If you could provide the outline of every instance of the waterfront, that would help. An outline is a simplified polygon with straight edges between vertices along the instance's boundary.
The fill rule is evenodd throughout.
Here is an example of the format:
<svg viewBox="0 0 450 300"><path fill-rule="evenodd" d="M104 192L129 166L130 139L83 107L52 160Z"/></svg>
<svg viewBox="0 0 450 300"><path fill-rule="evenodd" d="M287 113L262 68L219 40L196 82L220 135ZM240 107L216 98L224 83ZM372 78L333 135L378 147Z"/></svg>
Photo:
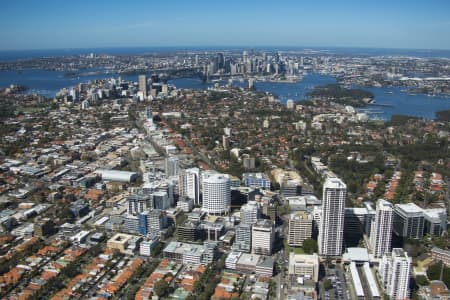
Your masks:
<svg viewBox="0 0 450 300"><path fill-rule="evenodd" d="M396 87L363 87L362 89L367 90L373 93L375 97L375 105L369 105L362 110L368 113L370 118L388 120L394 115L402 114L427 119L434 119L437 111L450 109L450 98L440 97L431 97L424 94L416 94L414 95L404 92L402 88ZM289 99L296 101L307 99L307 94L317 86L334 83L337 81L334 77L313 73L305 76L303 80L295 83L277 83L265 81L258 81L254 83L256 90L271 93L277 96L281 103L285 103ZM205 83L197 78L183 78L168 81L173 84L178 88L205 89L213 86L213 83ZM247 87L247 81L242 82L235 80L232 86Z"/></svg>
<svg viewBox="0 0 450 300"><path fill-rule="evenodd" d="M375 96L375 100L376 104L390 105L388 106L369 106L365 108L369 114L371 118L388 120L392 115L401 114L430 119L434 119L436 111L450 109L450 98L440 97L431 97L424 94L419 94L413 95L406 93L400 87L383 87L379 88L371 87L364 87L363 89L371 91ZM109 74L91 75L76 77L66 77L62 71L24 70L22 71L0 71L0 87L6 87L12 84L23 85L29 88L28 93L34 93L41 94L47 97L53 97L61 89L75 86L79 83L86 82L97 79L116 78L120 76L116 74ZM265 81L256 81L254 85L257 91L273 93L283 104L289 99L297 101L306 99L308 92L312 91L316 86L325 84L336 83L336 78L329 76L312 73L304 76L304 80L293 83L280 83ZM168 83L183 89L206 89L214 86L214 83L210 82L205 83L199 78L180 78L171 80ZM244 87L248 85L247 81L233 80L233 86ZM130 81L137 81L137 75L121 75L122 79ZM226 81L220 81L221 85L227 83Z"/></svg>

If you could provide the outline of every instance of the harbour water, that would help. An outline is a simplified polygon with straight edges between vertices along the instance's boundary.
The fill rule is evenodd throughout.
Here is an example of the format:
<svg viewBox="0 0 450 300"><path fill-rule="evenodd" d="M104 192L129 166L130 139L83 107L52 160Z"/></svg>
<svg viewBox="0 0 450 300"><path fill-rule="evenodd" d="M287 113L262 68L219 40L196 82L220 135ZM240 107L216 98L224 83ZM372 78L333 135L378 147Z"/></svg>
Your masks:
<svg viewBox="0 0 450 300"><path fill-rule="evenodd" d="M367 88L362 88L371 91L375 96L375 103L387 106L367 106L365 110L371 118L382 119L388 120L392 115L399 114L407 115L429 119L434 119L436 111L450 109L450 98L440 97L431 97L424 94L420 94L412 95L404 92L401 88L395 87ZM22 71L0 71L0 87L6 87L12 84L23 85L29 88L28 93L34 93L41 94L47 97L54 97L57 92L63 88L67 88L75 86L79 83L94 80L114 77L115 78L120 76L116 74L111 74L89 75L77 77L66 77L64 72L56 71L32 70L24 70ZM291 83L280 83L265 81L256 81L254 85L257 91L272 93L279 99L281 103L285 103L289 99L296 101L307 99L307 94L317 86L336 82L334 77L312 73L305 75L302 81ZM213 86L215 84L210 82L205 83L199 78L180 78L171 80L168 83L174 85L178 88L193 89L205 89ZM121 75L122 79L130 81L137 81L137 75ZM233 86L247 87L247 81L242 81L234 80Z"/></svg>

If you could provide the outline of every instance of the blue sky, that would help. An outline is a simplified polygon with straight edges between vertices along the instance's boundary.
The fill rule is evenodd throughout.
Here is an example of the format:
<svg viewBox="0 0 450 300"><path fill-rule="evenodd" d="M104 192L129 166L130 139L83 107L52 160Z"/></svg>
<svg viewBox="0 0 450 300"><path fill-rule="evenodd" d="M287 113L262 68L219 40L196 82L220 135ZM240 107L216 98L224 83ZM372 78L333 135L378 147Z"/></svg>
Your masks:
<svg viewBox="0 0 450 300"><path fill-rule="evenodd" d="M132 0L110 1L92 0L1 0L0 5L0 50L28 49L76 48L126 47L145 46L318 46L395 48L450 49L450 0L407 1L401 0L358 0L308 1L296 0L288 1L240 0L215 1L175 0Z"/></svg>

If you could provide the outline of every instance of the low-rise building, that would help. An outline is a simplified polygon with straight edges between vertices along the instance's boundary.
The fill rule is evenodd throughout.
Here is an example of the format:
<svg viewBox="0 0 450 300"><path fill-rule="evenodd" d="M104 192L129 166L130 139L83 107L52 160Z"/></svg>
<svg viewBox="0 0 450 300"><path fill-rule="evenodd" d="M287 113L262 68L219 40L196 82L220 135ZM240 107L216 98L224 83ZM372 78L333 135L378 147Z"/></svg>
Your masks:
<svg viewBox="0 0 450 300"><path fill-rule="evenodd" d="M288 271L290 275L294 275L303 277L306 279L310 279L315 281L313 282L318 282L319 268L319 256L316 254L309 255L303 254L296 254L291 252L289 256L289 267Z"/></svg>
<svg viewBox="0 0 450 300"><path fill-rule="evenodd" d="M205 242L204 245L201 245L172 241L164 248L163 253L164 257L179 263L187 264L192 265L209 264L214 260L217 246L217 243L209 242Z"/></svg>
<svg viewBox="0 0 450 300"><path fill-rule="evenodd" d="M121 253L125 253L128 247L129 243L133 237L134 236L126 234L120 233L116 234L112 238L107 241L107 246L108 248L117 250L121 252Z"/></svg>
<svg viewBox="0 0 450 300"><path fill-rule="evenodd" d="M437 247L433 247L431 250L431 256L433 260L437 262L442 261L446 266L450 266L450 251L448 250L442 249Z"/></svg>

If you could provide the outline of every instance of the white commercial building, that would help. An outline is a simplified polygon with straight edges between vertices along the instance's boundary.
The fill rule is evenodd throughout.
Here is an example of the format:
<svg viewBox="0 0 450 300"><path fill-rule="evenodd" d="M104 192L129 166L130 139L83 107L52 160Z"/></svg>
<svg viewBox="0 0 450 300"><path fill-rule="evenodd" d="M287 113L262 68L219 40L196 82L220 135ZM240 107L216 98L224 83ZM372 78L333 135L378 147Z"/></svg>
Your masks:
<svg viewBox="0 0 450 300"><path fill-rule="evenodd" d="M240 212L241 220L241 224L255 224L260 216L260 208L257 202L255 201L249 201L249 202L241 207Z"/></svg>
<svg viewBox="0 0 450 300"><path fill-rule="evenodd" d="M193 244L187 243L183 243L172 241L164 248L163 252L163 256L168 259L176 262L191 265L209 264L214 260L217 247L217 243L211 242L206 242L202 245Z"/></svg>
<svg viewBox="0 0 450 300"><path fill-rule="evenodd" d="M316 254L309 255L301 254L296 254L292 252L289 255L289 271L288 269L290 275L295 275L303 277L305 279L313 280L314 282L318 282L319 270L319 256Z"/></svg>
<svg viewBox="0 0 450 300"><path fill-rule="evenodd" d="M308 214L303 211L299 211L291 214L289 221L288 244L289 246L300 247L303 245L303 241L307 239L311 238L312 232L312 226L313 220L312 215Z"/></svg>
<svg viewBox="0 0 450 300"><path fill-rule="evenodd" d="M343 235L344 223L344 214L346 195L346 185L338 178L327 178L323 187L322 213L318 238L319 250L319 254L323 256L340 256L342 253Z"/></svg>
<svg viewBox="0 0 450 300"><path fill-rule="evenodd" d="M386 253L390 252L391 242L392 238L393 222L393 205L389 202L383 199L379 199L377 202L375 220L372 224L371 232L370 237L370 243L374 257L380 258Z"/></svg>
<svg viewBox="0 0 450 300"><path fill-rule="evenodd" d="M386 293L391 300L409 299L409 285L411 264L412 260L403 249L399 248L394 248L390 254L385 254L383 257L379 267L379 274Z"/></svg>
<svg viewBox="0 0 450 300"><path fill-rule="evenodd" d="M274 232L273 223L269 220L260 220L252 226L252 253L256 254L265 255L272 255L272 250L274 238Z"/></svg>
<svg viewBox="0 0 450 300"><path fill-rule="evenodd" d="M228 213L231 201L230 179L223 174L214 174L207 178L203 182L203 197L202 210L209 214L216 215L220 215Z"/></svg>
<svg viewBox="0 0 450 300"><path fill-rule="evenodd" d="M157 235L153 235L143 240L140 244L140 249L139 254L145 256L151 256L152 252L159 243L159 238Z"/></svg>

